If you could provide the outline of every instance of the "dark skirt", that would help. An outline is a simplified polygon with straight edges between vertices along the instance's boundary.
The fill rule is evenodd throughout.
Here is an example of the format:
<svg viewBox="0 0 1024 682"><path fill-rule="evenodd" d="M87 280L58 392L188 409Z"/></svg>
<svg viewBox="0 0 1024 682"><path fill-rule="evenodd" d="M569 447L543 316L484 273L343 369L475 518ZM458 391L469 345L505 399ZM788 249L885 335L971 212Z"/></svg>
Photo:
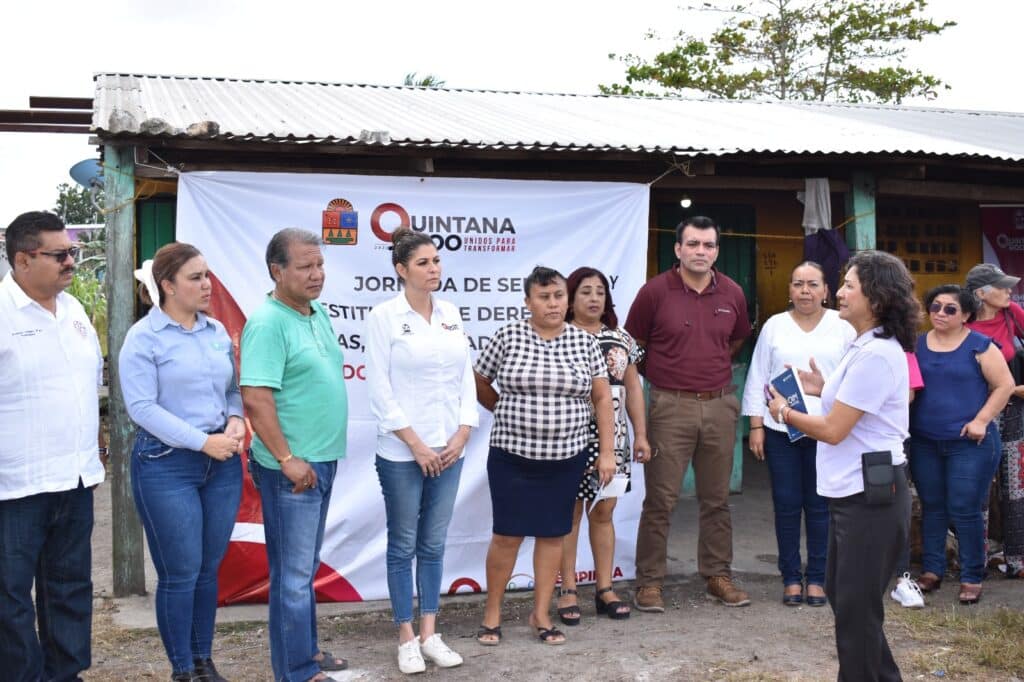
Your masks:
<svg viewBox="0 0 1024 682"><path fill-rule="evenodd" d="M562 537L570 532L577 491L586 463L586 455L584 451L571 458L562 460L534 460L514 455L503 449L491 446L489 451L487 469L492 506L494 534L515 537Z"/></svg>

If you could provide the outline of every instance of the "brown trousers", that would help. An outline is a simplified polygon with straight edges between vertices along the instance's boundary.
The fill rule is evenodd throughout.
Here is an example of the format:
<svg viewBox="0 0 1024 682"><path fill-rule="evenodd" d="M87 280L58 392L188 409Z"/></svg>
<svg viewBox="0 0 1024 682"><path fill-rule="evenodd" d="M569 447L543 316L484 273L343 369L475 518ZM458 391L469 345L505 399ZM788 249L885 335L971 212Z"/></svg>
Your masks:
<svg viewBox="0 0 1024 682"><path fill-rule="evenodd" d="M636 585L641 586L661 586L666 572L667 544L671 518L680 494L682 482L689 463L693 462L699 510L698 571L703 577L730 576L733 550L731 516L728 498L733 462L736 429L740 408L738 399L732 392L716 399L703 400L651 387L648 430L652 452L658 453L644 467L646 491L638 533L636 551Z"/></svg>

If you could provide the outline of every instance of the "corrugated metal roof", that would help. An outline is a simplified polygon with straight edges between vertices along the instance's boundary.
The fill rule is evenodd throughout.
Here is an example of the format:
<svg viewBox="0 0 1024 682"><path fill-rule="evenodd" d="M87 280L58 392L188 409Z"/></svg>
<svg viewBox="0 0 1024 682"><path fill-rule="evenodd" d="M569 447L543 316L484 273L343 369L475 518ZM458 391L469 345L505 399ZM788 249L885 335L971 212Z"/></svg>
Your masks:
<svg viewBox="0 0 1024 682"><path fill-rule="evenodd" d="M163 119L170 127L147 133L159 137L187 135L182 130L199 121L216 121L219 139L367 145L366 131L387 131L384 140L369 138L369 144L426 147L700 153L706 154L757 153L903 154L982 157L1013 161L1024 161L1024 114L953 110L935 108L768 101L739 101L556 94L174 76L97 74L92 129L104 136L122 133L137 135L146 119Z"/></svg>

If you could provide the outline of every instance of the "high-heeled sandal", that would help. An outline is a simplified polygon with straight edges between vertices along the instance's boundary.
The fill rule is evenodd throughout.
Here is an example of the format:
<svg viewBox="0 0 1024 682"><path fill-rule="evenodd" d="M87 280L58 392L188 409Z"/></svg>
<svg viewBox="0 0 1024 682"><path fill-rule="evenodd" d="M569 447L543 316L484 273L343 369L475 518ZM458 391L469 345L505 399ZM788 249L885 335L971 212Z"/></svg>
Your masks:
<svg viewBox="0 0 1024 682"><path fill-rule="evenodd" d="M568 626L577 626L580 622L582 613L578 604L557 608L557 613L562 623ZM578 597L578 593L576 589L559 589L558 597L573 595Z"/></svg>
<svg viewBox="0 0 1024 682"><path fill-rule="evenodd" d="M938 590L941 586L942 578L931 572L923 572L916 580L916 581L922 592L927 593Z"/></svg>
<svg viewBox="0 0 1024 682"><path fill-rule="evenodd" d="M980 600L983 588L981 584L974 584L960 583L959 603L963 605L970 605L977 604Z"/></svg>
<svg viewBox="0 0 1024 682"><path fill-rule="evenodd" d="M631 613L628 603L619 600L606 602L601 599L601 595L612 591L614 589L611 586L599 589L595 592L595 609L598 615L602 615L606 614L610 618L616 620L629 618ZM621 611L622 607L626 607L626 611Z"/></svg>

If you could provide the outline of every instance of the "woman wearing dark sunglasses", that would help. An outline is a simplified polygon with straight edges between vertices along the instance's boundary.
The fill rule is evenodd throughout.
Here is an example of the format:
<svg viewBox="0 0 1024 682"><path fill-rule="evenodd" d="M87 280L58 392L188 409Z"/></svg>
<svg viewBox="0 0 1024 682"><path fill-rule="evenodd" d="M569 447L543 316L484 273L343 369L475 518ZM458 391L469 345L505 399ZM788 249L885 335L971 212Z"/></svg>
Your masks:
<svg viewBox="0 0 1024 682"><path fill-rule="evenodd" d="M974 604L980 599L985 568L983 507L988 499L989 486L998 464L1001 447L996 420L1014 389L1012 378L1000 351L990 338L968 328L965 323L975 311L975 300L971 292L951 284L937 287L927 292L924 303L933 329L917 338L916 354L925 386L911 406L910 468L922 506L923 571L917 582L924 593L939 589L946 565L945 544L948 526L952 524L958 534L960 563L960 604Z"/></svg>

